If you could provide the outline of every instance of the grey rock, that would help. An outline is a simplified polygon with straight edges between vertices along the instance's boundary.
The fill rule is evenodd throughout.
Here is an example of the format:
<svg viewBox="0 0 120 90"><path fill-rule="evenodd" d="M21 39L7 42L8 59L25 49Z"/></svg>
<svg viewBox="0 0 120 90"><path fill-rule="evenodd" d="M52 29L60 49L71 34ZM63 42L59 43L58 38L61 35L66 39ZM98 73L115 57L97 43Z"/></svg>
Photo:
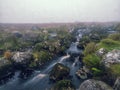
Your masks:
<svg viewBox="0 0 120 90"><path fill-rule="evenodd" d="M79 69L76 73L77 76L81 79L86 79L87 77L87 73L89 73L88 69L86 67L85 69L85 65L84 67Z"/></svg>
<svg viewBox="0 0 120 90"><path fill-rule="evenodd" d="M15 52L12 58L12 60L16 63L26 64L31 60L33 59L33 56L31 52Z"/></svg>
<svg viewBox="0 0 120 90"><path fill-rule="evenodd" d="M113 88L115 89L113 90L120 90L120 78L119 76L116 80Z"/></svg>
<svg viewBox="0 0 120 90"><path fill-rule="evenodd" d="M116 64L120 63L120 50L112 50L112 51L107 53L103 58L102 63L106 66L104 67L108 67L109 69L110 65L115 64Z"/></svg>
<svg viewBox="0 0 120 90"><path fill-rule="evenodd" d="M92 79L90 79L85 81L80 85L80 86L78 90L113 90L111 87L104 83L104 82Z"/></svg>
<svg viewBox="0 0 120 90"><path fill-rule="evenodd" d="M97 56L102 57L107 53L106 49L102 48L100 48L96 53Z"/></svg>

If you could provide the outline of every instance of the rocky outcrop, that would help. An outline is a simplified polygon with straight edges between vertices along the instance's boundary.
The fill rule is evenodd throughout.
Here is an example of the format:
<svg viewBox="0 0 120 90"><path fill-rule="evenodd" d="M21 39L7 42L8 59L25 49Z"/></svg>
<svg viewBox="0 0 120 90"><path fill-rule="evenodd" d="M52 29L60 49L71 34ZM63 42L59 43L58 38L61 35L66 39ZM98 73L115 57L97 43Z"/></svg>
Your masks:
<svg viewBox="0 0 120 90"><path fill-rule="evenodd" d="M113 90L120 90L120 78L119 76L116 80L113 88L115 89Z"/></svg>
<svg viewBox="0 0 120 90"><path fill-rule="evenodd" d="M29 67L31 63L34 59L33 60L33 56L31 52L25 51L27 52L15 52L12 57L11 60L13 64L13 66L14 66L16 70L23 70L27 68L29 68Z"/></svg>
<svg viewBox="0 0 120 90"><path fill-rule="evenodd" d="M9 75L10 77L13 73L13 68L11 62L7 60L3 57L1 58L0 59L0 81L2 79L9 78Z"/></svg>
<svg viewBox="0 0 120 90"><path fill-rule="evenodd" d="M111 87L104 83L104 82L92 79L90 79L85 81L80 85L80 86L78 90L113 90Z"/></svg>
<svg viewBox="0 0 120 90"><path fill-rule="evenodd" d="M53 68L50 73L50 74L49 78L50 76L50 80L56 80L54 81L59 80L60 80L64 79L69 76L70 70L70 69L62 64L58 63L53 67Z"/></svg>
<svg viewBox="0 0 120 90"><path fill-rule="evenodd" d="M77 76L81 79L87 79L88 76L86 75L90 72L89 71L84 65L82 69L81 67L76 73Z"/></svg>
<svg viewBox="0 0 120 90"><path fill-rule="evenodd" d="M116 64L120 63L120 50L112 50L112 51L107 53L103 58L102 62L105 66L106 67L110 67L111 64Z"/></svg>
<svg viewBox="0 0 120 90"><path fill-rule="evenodd" d="M33 58L33 57L32 53L28 52L15 52L12 58L12 59L15 63L22 64L26 64L30 62Z"/></svg>
<svg viewBox="0 0 120 90"><path fill-rule="evenodd" d="M104 56L107 52L106 49L102 48L100 48L96 53L97 56L102 57L103 57L103 54Z"/></svg>

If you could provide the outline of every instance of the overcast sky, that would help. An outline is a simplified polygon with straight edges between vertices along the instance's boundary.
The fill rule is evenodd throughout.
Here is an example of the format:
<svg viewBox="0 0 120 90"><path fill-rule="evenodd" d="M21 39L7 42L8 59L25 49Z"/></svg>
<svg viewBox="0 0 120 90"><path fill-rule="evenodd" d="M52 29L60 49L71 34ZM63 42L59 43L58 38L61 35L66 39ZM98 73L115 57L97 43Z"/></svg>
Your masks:
<svg viewBox="0 0 120 90"><path fill-rule="evenodd" d="M102 22L109 21L120 21L120 0L0 0L0 22L5 23L42 23L59 22L91 22L104 21Z"/></svg>

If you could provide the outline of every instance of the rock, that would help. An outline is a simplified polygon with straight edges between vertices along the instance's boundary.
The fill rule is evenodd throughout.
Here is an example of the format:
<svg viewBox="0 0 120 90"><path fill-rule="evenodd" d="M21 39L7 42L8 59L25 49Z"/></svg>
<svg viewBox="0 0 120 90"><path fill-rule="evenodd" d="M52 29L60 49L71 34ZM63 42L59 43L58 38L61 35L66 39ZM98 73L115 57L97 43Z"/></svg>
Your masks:
<svg viewBox="0 0 120 90"><path fill-rule="evenodd" d="M22 34L18 31L13 31L12 33L14 34L12 35L18 38L22 37Z"/></svg>
<svg viewBox="0 0 120 90"><path fill-rule="evenodd" d="M105 66L106 67L110 67L110 65L115 64L119 64L120 62L120 50L112 50L112 51L107 53L103 58L102 62Z"/></svg>
<svg viewBox="0 0 120 90"><path fill-rule="evenodd" d="M3 57L1 58L0 59L0 80L3 79L8 78L10 75L11 77L11 75L13 72L13 68L11 62L7 60Z"/></svg>
<svg viewBox="0 0 120 90"><path fill-rule="evenodd" d="M13 56L12 57L12 61L13 61L15 66L19 68L20 67L27 67L27 64L28 66L33 59L33 57L32 53L28 52L15 52Z"/></svg>
<svg viewBox="0 0 120 90"><path fill-rule="evenodd" d="M96 53L97 56L102 57L103 57L103 54L104 56L107 52L106 49L102 48L100 48Z"/></svg>
<svg viewBox="0 0 120 90"><path fill-rule="evenodd" d="M32 61L33 57L32 53L28 52L15 52L15 53L12 58L12 59L15 63L26 64L30 62L31 59Z"/></svg>
<svg viewBox="0 0 120 90"><path fill-rule="evenodd" d="M113 90L120 90L120 78L119 76L116 80L113 88L115 89Z"/></svg>
<svg viewBox="0 0 120 90"><path fill-rule="evenodd" d="M74 86L70 80L61 80L59 81L55 84L53 88L49 89L52 90L75 90Z"/></svg>
<svg viewBox="0 0 120 90"><path fill-rule="evenodd" d="M88 70L87 72L86 68L82 67L84 68L80 68L76 73L77 76L82 79L86 79L87 77Z"/></svg>
<svg viewBox="0 0 120 90"><path fill-rule="evenodd" d="M31 76L34 70L32 69L27 68L27 69L22 70L19 76L20 78L25 79L26 79L30 76Z"/></svg>
<svg viewBox="0 0 120 90"><path fill-rule="evenodd" d="M90 33L89 36L89 38L95 41L96 41L100 40L100 36L98 34Z"/></svg>
<svg viewBox="0 0 120 90"><path fill-rule="evenodd" d="M70 72L70 69L62 64L58 63L53 67L53 68L50 73L50 76L49 76L51 80L55 80L53 81L64 79L68 77Z"/></svg>
<svg viewBox="0 0 120 90"><path fill-rule="evenodd" d="M85 81L80 85L80 86L78 90L113 90L111 87L104 83L104 82L92 79L90 79Z"/></svg>

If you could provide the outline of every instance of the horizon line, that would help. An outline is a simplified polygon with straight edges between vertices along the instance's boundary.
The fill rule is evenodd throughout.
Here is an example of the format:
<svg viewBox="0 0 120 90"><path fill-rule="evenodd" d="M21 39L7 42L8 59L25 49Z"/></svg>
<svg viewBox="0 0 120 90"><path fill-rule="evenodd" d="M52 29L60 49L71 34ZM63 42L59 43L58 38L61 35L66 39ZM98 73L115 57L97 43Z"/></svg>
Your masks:
<svg viewBox="0 0 120 90"><path fill-rule="evenodd" d="M75 21L77 22L42 22L44 23L40 22L36 23L38 22L0 22L0 24L67 24L80 23L120 23L120 21L83 21L79 22Z"/></svg>

